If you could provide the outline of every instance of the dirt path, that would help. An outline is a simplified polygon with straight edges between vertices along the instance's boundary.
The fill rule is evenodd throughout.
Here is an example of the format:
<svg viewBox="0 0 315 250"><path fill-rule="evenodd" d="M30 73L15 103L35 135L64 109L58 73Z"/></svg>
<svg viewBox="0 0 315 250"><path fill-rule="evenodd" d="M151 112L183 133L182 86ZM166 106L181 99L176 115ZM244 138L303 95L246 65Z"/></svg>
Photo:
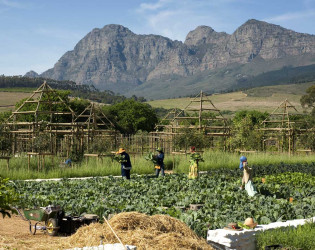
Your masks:
<svg viewBox="0 0 315 250"><path fill-rule="evenodd" d="M11 218L7 217L3 218L0 214L0 250L15 249L19 250L22 249L39 249L43 250L48 249L58 249L57 245L66 238L64 237L53 237L46 235L43 231L39 231L34 235L30 234L29 230L29 226L28 222L23 220L16 215L12 215Z"/></svg>

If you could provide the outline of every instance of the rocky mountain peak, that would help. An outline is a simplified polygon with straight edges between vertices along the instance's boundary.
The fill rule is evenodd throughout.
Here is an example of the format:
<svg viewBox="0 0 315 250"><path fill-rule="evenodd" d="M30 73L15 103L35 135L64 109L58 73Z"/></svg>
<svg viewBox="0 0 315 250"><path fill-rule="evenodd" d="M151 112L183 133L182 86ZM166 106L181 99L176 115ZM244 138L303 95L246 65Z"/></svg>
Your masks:
<svg viewBox="0 0 315 250"><path fill-rule="evenodd" d="M36 72L32 70L28 72L23 76L33 78L39 77L39 74Z"/></svg>
<svg viewBox="0 0 315 250"><path fill-rule="evenodd" d="M208 26L198 26L195 30L191 31L190 31L186 37L185 42L186 45L193 45L212 44L216 44L222 42L227 36L228 38L228 34L224 32L216 32L215 30Z"/></svg>
<svg viewBox="0 0 315 250"><path fill-rule="evenodd" d="M207 70L212 70L234 65L247 64L256 58L263 61L282 59L294 56L315 55L315 36L295 32L267 22L250 19L230 35L224 32L217 32L209 26L200 26L188 33L184 43L161 36L155 35L137 35L122 25L110 24L98 29L94 29L81 39L72 51L66 52L52 68L41 74L41 76L58 80L72 80L78 83L91 84L100 89L107 89L123 94L133 89L149 88L147 84L166 81L179 77L189 77Z"/></svg>

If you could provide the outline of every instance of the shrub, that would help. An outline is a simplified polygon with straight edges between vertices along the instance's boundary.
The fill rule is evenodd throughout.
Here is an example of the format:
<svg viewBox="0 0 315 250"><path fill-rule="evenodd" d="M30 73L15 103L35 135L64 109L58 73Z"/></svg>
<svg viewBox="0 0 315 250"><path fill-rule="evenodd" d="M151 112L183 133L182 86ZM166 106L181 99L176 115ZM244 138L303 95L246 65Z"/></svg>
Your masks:
<svg viewBox="0 0 315 250"><path fill-rule="evenodd" d="M276 245L280 245L286 249L301 249L305 250L310 249L315 249L315 222L311 222L304 225L301 225L296 228L292 227L281 228L272 230L265 231L257 235L256 236L256 243L257 249L265 249L266 246Z"/></svg>

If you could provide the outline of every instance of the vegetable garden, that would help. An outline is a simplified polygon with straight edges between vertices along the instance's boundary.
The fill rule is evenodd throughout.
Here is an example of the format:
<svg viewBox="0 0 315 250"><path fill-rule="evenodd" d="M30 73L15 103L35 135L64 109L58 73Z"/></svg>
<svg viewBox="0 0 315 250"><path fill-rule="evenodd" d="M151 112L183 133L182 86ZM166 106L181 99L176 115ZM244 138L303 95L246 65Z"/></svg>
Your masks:
<svg viewBox="0 0 315 250"><path fill-rule="evenodd" d="M11 181L9 185L13 187L20 197L17 205L21 207L46 206L50 204L60 204L67 213L77 215L85 212L98 214L100 217L122 212L136 211L148 214L168 214L183 221L199 235L205 237L207 229L213 229L222 228L231 221L240 222L248 217L252 217L260 224L267 224L271 222L307 218L315 216L315 163L308 164L253 166L255 179L254 181L259 194L254 197L248 197L246 191L239 190L241 179L241 174L240 170L218 169L209 171L196 180L189 180L186 174L178 174L168 175L163 178L152 178L148 176L132 176L130 181L115 177L95 178L83 180L74 180L64 179L60 181L27 182L23 181ZM189 204L204 204L200 210L189 210ZM260 181L265 178L265 182Z"/></svg>

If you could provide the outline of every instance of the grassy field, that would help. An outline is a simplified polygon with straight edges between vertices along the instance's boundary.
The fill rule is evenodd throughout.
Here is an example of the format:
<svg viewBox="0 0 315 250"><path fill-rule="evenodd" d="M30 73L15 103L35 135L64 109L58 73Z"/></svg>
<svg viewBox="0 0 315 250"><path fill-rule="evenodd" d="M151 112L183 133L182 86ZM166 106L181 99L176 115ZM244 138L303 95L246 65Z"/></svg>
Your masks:
<svg viewBox="0 0 315 250"><path fill-rule="evenodd" d="M87 165L85 161L79 163L75 163L70 167L61 167L60 163L64 160L57 158L46 157L45 163L45 167L39 171L37 168L37 158L35 157L31 158L30 170L28 170L28 163L26 155L12 158L11 157L9 169L7 171L6 160L0 160L0 176L7 178L14 179L59 178L81 177L96 176L120 175L120 164L108 157L107 157L102 160L90 159ZM304 164L315 162L315 154L305 155L296 155L289 157L288 154L276 154L256 153L247 155L249 165L278 165L282 163L295 164L297 163ZM237 169L239 164L239 159L240 155L236 153L232 153L213 151L207 151L203 153L204 162L200 162L200 170L203 171L220 168ZM189 155L166 155L164 161L166 170L172 170L176 173L189 173ZM144 156L131 157L132 165L133 167L131 173L134 174L154 174L154 167L153 163L144 159Z"/></svg>
<svg viewBox="0 0 315 250"><path fill-rule="evenodd" d="M305 83L303 84L299 84L283 85L262 87L250 89L245 91L241 91L223 94L212 95L208 97L213 103L216 107L222 111L231 111L233 112L241 110L255 110L271 112L275 109L286 99L293 105L294 105L299 112L302 112L303 110L300 104L300 98L305 92L307 88L315 84L315 83ZM177 99L170 99L149 101L148 104L155 108L160 107L167 109L177 108L184 109L188 105L193 98L179 98ZM199 104L193 104L193 102L191 107L197 106Z"/></svg>
<svg viewBox="0 0 315 250"><path fill-rule="evenodd" d="M0 89L1 90L0 95L0 112L8 111L12 110L10 111L14 110L14 106L16 102L20 101L21 99L29 97L32 94L29 92L4 92L3 89Z"/></svg>

